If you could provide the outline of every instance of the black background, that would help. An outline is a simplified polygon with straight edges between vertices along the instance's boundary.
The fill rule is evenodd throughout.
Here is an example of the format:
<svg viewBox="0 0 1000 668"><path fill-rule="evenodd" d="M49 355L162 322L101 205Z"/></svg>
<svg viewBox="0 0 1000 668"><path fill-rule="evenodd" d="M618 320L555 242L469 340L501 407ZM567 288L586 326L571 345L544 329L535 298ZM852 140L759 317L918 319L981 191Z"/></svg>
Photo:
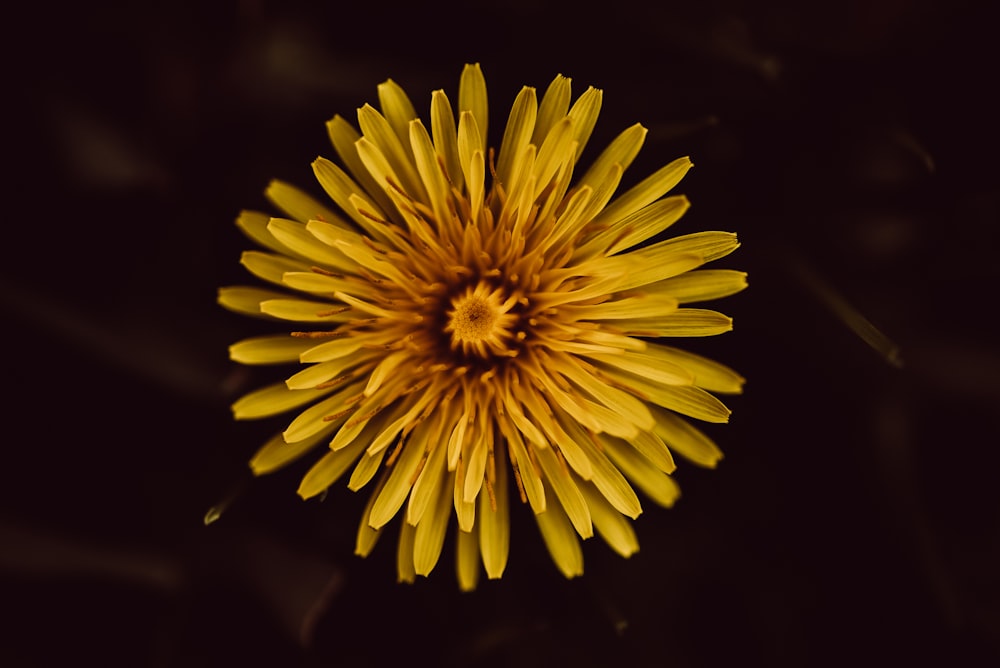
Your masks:
<svg viewBox="0 0 1000 668"><path fill-rule="evenodd" d="M4 384L0 478L0 664L51 667L77 661L123 666L380 665L406 660L432 665L840 666L995 665L1000 653L1000 519L996 479L1000 364L995 320L1000 212L996 26L985 3L917 1L634 3L563 6L555 3L410 4L226 1L117 6L99 3L22 6L6 20L3 262L0 266ZM749 379L729 425L709 429L727 454L715 472L679 465L684 497L672 511L648 506L636 525L643 550L623 561L597 539L584 544L586 575L566 582L548 560L527 508L514 508L511 562L504 579L460 595L454 580L451 541L431 578L397 586L393 530L366 561L351 555L361 498L338 485L323 502L302 503L294 494L303 466L251 482L244 462L280 423L233 424L227 404L270 377L227 361L227 344L269 328L216 307L216 286L247 281L236 260L248 244L231 224L240 208L266 208L262 187L275 176L317 192L308 163L319 153L332 158L323 123L376 98L375 85L392 76L425 115L431 89L444 88L454 100L462 64L480 61L490 87L493 135L522 83L543 89L557 72L605 90L604 108L585 161L624 127L641 121L651 132L627 179L635 180L682 154L697 165L680 187L695 204L676 231L736 230L745 245L722 265L750 271L751 290L717 305L736 319L735 332L690 346L736 367ZM855 334L830 307L832 289L900 345L904 366L897 369ZM221 520L205 528L201 516L223 500L231 501Z"/></svg>

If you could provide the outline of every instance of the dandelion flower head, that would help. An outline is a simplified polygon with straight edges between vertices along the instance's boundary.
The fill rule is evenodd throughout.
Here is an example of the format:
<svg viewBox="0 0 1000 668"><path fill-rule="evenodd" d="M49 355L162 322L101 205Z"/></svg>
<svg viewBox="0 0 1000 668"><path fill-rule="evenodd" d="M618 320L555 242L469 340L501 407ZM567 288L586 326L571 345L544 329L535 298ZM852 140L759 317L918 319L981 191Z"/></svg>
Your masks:
<svg viewBox="0 0 1000 668"><path fill-rule="evenodd" d="M619 194L619 185L647 133L639 123L624 130L584 169L577 161L597 121L603 92L590 87L573 101L569 78L557 76L538 101L535 88L524 86L514 101L497 151L488 145L487 87L479 65L467 65L461 74L456 108L441 89L432 93L428 129L401 87L390 79L378 87L379 110L367 104L357 111L358 128L337 115L327 125L339 164L321 157L312 164L317 180L332 202L321 202L291 185L274 180L265 193L283 217L245 210L236 223L262 250L246 251L241 262L253 275L280 288L228 287L220 289L219 303L234 311L284 322L285 333L249 338L230 346L231 359L246 364L299 364L286 381L251 392L232 405L237 420L294 412L286 429L267 442L249 462L256 475L271 472L314 450L320 453L297 489L302 498L316 497L345 475L350 490L370 490L357 534L356 553L367 556L390 521L398 516L398 578L408 582L430 573L439 560L452 516L457 524L455 562L460 587L474 589L481 573L499 579L508 563L511 503L528 503L556 567L568 578L584 572L580 541L596 533L624 557L639 549L632 522L642 510L636 489L655 504L670 507L678 496L672 452L709 468L722 457L714 443L688 420L727 422L730 412L715 395L741 392L743 378L726 366L664 343L670 337L709 336L731 330L731 319L716 311L684 306L733 294L747 286L744 272L701 267L737 249L736 234L712 231L662 238L690 205L683 195L666 196L692 166L688 158L678 158Z"/></svg>

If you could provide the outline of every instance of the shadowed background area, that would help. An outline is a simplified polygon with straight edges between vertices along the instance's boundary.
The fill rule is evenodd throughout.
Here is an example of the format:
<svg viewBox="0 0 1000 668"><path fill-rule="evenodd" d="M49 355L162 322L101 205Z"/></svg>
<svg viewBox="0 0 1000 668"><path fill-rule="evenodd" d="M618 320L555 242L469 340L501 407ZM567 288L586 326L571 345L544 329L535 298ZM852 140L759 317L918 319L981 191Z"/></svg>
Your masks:
<svg viewBox="0 0 1000 668"><path fill-rule="evenodd" d="M0 471L0 665L54 666L85 657L122 666L381 665L407 658L429 665L495 666L598 665L675 666L994 665L1000 655L1000 518L996 479L1000 365L995 318L1000 207L994 25L981 3L919 1L635 3L569 9L553 2L455 5L228 0L119 7L95 4L24 8L7 41L6 221L0 291L4 325L4 464ZM395 584L395 528L390 528L369 560L352 557L355 528L365 497L337 484L322 502L303 503L294 493L307 462L253 481L244 462L282 422L234 424L227 405L273 376L228 362L229 343L276 327L229 314L215 305L216 286L250 281L237 260L249 246L232 223L241 208L270 210L261 191L272 177L321 193L308 166L317 153L333 158L323 123L376 99L376 85L390 76L404 87L422 115L436 87L454 96L463 63L481 62L490 90L492 143L521 84L545 88L557 72L573 78L575 96L591 84L605 90L603 111L583 161L635 121L650 129L644 149L625 177L630 184L681 154L696 164L680 188L694 205L674 231L738 231L744 247L718 265L749 271L751 289L714 305L735 318L735 332L687 346L737 368L749 379L745 395L731 399L732 423L707 429L727 454L715 472L680 463L677 475L685 495L671 511L648 504L636 524L642 551L623 561L598 539L585 543L586 576L565 582L550 562L527 508L514 504L511 560L505 577L468 595L457 592L451 537L433 576L408 587ZM207 508L226 507L213 526L201 523Z"/></svg>

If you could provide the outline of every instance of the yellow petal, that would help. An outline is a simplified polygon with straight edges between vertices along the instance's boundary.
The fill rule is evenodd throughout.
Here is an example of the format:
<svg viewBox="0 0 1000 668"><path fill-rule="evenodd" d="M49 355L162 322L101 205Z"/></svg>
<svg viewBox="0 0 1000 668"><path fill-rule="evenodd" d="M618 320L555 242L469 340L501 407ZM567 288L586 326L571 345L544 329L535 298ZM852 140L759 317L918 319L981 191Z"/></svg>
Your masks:
<svg viewBox="0 0 1000 668"><path fill-rule="evenodd" d="M609 368L604 371L622 386L643 397L646 401L707 422L720 423L728 422L731 411L718 399L701 388L690 386L677 386L652 383L634 375Z"/></svg>
<svg viewBox="0 0 1000 668"><path fill-rule="evenodd" d="M287 183L277 180L272 180L265 191L266 197L283 212L296 221L303 222L314 219L328 220L336 218L335 214L328 208L300 189Z"/></svg>
<svg viewBox="0 0 1000 668"><path fill-rule="evenodd" d="M530 141L534 127L537 114L537 105L535 88L524 86L513 103L504 132L497 160L497 177L500 183L509 191L512 168L516 158Z"/></svg>
<svg viewBox="0 0 1000 668"><path fill-rule="evenodd" d="M263 213L245 210L241 212L236 221L237 226L246 236L261 246L275 252L294 257L299 257L296 253L278 241L267 229L271 216Z"/></svg>
<svg viewBox="0 0 1000 668"><path fill-rule="evenodd" d="M333 303L299 299L278 298L265 300L259 304L260 312L280 319L306 323L340 323L350 321L350 316L345 314L343 308Z"/></svg>
<svg viewBox="0 0 1000 668"><path fill-rule="evenodd" d="M567 578L572 578L583 574L583 556L579 541L571 523L559 504L551 504L546 511L535 516L539 528L548 551L560 572Z"/></svg>
<svg viewBox="0 0 1000 668"><path fill-rule="evenodd" d="M377 87L378 95L381 111L401 142L405 144L408 140L408 128L410 121L418 117L412 103L402 88L393 79L388 79Z"/></svg>
<svg viewBox="0 0 1000 668"><path fill-rule="evenodd" d="M356 538L355 554L359 556L366 557L374 547L381 534L382 529L373 529L370 525L369 521L370 513L376 497L384 484L385 476L383 476L377 484L376 488L368 500L362 513Z"/></svg>
<svg viewBox="0 0 1000 668"><path fill-rule="evenodd" d="M401 446L401 452L391 469L387 482L373 505L369 522L375 528L379 528L389 521L397 512L410 492L417 469L424 454L423 440L416 437Z"/></svg>
<svg viewBox="0 0 1000 668"><path fill-rule="evenodd" d="M678 454L694 464L708 468L715 468L723 457L723 453L710 438L683 418L669 411L654 407L653 412L657 422L655 431L663 440L666 444Z"/></svg>
<svg viewBox="0 0 1000 668"><path fill-rule="evenodd" d="M337 481L358 458L362 453L364 442L359 442L338 451L327 451L307 472L301 481L297 492L301 498L308 499L326 490ZM325 431L301 443L319 440L328 435L330 431ZM286 444L290 448L301 444L292 445Z"/></svg>
<svg viewBox="0 0 1000 668"><path fill-rule="evenodd" d="M547 88L540 105L534 130L531 141L534 145L539 146L543 143L552 127L566 116L571 98L571 79L558 74Z"/></svg>
<svg viewBox="0 0 1000 668"><path fill-rule="evenodd" d="M665 295L675 299L680 303L686 303L713 300L736 294L747 287L747 273L725 269L699 269L646 286L646 291Z"/></svg>
<svg viewBox="0 0 1000 668"><path fill-rule="evenodd" d="M706 262L717 260L735 251L740 246L736 233L716 231L704 231L672 238L654 245L658 249L665 252L690 253L701 255Z"/></svg>
<svg viewBox="0 0 1000 668"><path fill-rule="evenodd" d="M621 320L614 323L615 327L635 336L660 337L696 337L713 336L733 330L732 319L717 311L691 308L680 308L662 317L628 320Z"/></svg>
<svg viewBox="0 0 1000 668"><path fill-rule="evenodd" d="M287 294L280 292L258 288L242 286L230 286L219 288L217 300L221 306L235 312L256 317L269 317L261 311L260 304L265 301L287 298Z"/></svg>
<svg viewBox="0 0 1000 668"><path fill-rule="evenodd" d="M702 356L680 349L651 342L643 353L631 353L645 356L656 360L660 363L680 367L686 370L692 378L694 385L713 392L737 394L742 392L742 388L745 380L742 376L727 366Z"/></svg>
<svg viewBox="0 0 1000 668"><path fill-rule="evenodd" d="M398 217L395 206L372 175L368 171L361 160L357 152L356 141L362 137L355 128L343 118L337 115L326 124L330 138L339 158L353 179L361 188L356 194L367 200L375 202L379 210L389 217ZM352 208L344 206L335 198L339 205L353 218L355 214ZM362 224L355 217L355 222Z"/></svg>
<svg viewBox="0 0 1000 668"><path fill-rule="evenodd" d="M581 447L590 459L593 473L590 481L617 511L634 519L642 512L641 505L635 493L622 474L607 457L593 442L587 435L581 433L578 427L567 421L567 428L577 439ZM580 489L585 490L588 485L581 483Z"/></svg>
<svg viewBox="0 0 1000 668"><path fill-rule="evenodd" d="M701 255L690 253L680 253L653 246L636 251L605 258L595 259L581 265L581 269L597 280L593 284L593 290L580 290L585 295L593 292L597 294L608 294L614 292L621 292L678 275L702 265L705 260Z"/></svg>
<svg viewBox="0 0 1000 668"><path fill-rule="evenodd" d="M465 65L461 74L459 86L458 105L459 113L469 111L473 116L479 133L478 150L485 152L487 143L488 117L488 100L486 83L479 63Z"/></svg>
<svg viewBox="0 0 1000 668"><path fill-rule="evenodd" d="M460 589L465 592L473 591L477 588L479 573L479 553L477 535L477 530L472 532L458 531L456 543L456 573Z"/></svg>
<svg viewBox="0 0 1000 668"><path fill-rule="evenodd" d="M679 487L671 477L660 470L628 444L618 440L609 438L602 438L601 442L607 455L624 474L630 480L645 494L656 503L664 507L671 507L680 495Z"/></svg>
<svg viewBox="0 0 1000 668"><path fill-rule="evenodd" d="M613 550L626 559L639 550L637 538L631 522L624 516L608 503L607 499L590 484L585 484L581 489L590 507L596 531L607 543Z"/></svg>
<svg viewBox="0 0 1000 668"><path fill-rule="evenodd" d="M391 168L390 173L394 175L395 184L409 194L410 197L418 201L426 201L426 194L414 168L412 152L407 141L403 143L383 116L371 106L366 104L358 112L358 119L364 140L376 147ZM380 179L380 175L373 171L360 150L360 145L356 144L363 162L382 187L387 187Z"/></svg>
<svg viewBox="0 0 1000 668"><path fill-rule="evenodd" d="M307 230L306 225L295 221L277 218L272 218L269 222L267 229L281 242L312 263L325 268L343 271L349 271L355 266L353 262L333 248L321 242Z"/></svg>
<svg viewBox="0 0 1000 668"><path fill-rule="evenodd" d="M362 209L372 216L384 219L386 215L380 205L338 166L325 158L319 157L312 164L314 174L324 190L353 221L377 237L381 236L376 228L373 228L371 218L361 214Z"/></svg>
<svg viewBox="0 0 1000 668"><path fill-rule="evenodd" d="M309 272L309 265L283 254L269 253L258 251L244 251L241 256L241 264L249 270L252 274L269 282L281 285L283 275L287 272Z"/></svg>
<svg viewBox="0 0 1000 668"><path fill-rule="evenodd" d="M561 506L572 523L578 534L585 539L593 536L593 530L589 510L585 501L570 473L558 459L552 448L537 448L535 452L546 479L559 500L559 504L548 504L546 513L556 505Z"/></svg>
<svg viewBox="0 0 1000 668"><path fill-rule="evenodd" d="M264 365L297 362L301 354L316 345L315 340L287 335L267 335L244 339L230 346L229 351L230 359L243 364L254 365Z"/></svg>
<svg viewBox="0 0 1000 668"><path fill-rule="evenodd" d="M574 160L579 157L580 153L587 144L600 112L603 95L602 91L593 87L589 88L579 97L568 112L568 116L572 117L574 121L575 138L577 145Z"/></svg>
<svg viewBox="0 0 1000 668"><path fill-rule="evenodd" d="M415 581L416 571L414 565L414 547L416 532L414 527L404 522L401 526L397 550L397 576L398 582L411 584Z"/></svg>
<svg viewBox="0 0 1000 668"><path fill-rule="evenodd" d="M297 442L325 430L331 421L330 416L336 415L343 412L348 406L347 401L357 393L360 383L356 383L346 388L340 388L329 397L320 401L296 416L283 433L285 440L290 443ZM297 393L323 396L330 393L331 389L324 390L288 390L293 395ZM342 424L345 418L340 418L337 424Z"/></svg>
<svg viewBox="0 0 1000 668"><path fill-rule="evenodd" d="M423 516L416 527L413 551L413 563L416 574L425 576L430 574L439 559L450 517L451 497L448 493L449 487L442 479L437 486L437 494L433 504Z"/></svg>
<svg viewBox="0 0 1000 668"><path fill-rule="evenodd" d="M623 171L627 169L638 154L644 142L647 131L641 124L635 124L624 131L613 140L591 164L577 183L581 186L588 185L595 188L609 171L613 165L619 165Z"/></svg>
<svg viewBox="0 0 1000 668"><path fill-rule="evenodd" d="M670 163L642 181L638 184L616 199L595 219L595 223L611 224L635 212L660 198L680 182L692 165L691 160L685 156Z"/></svg>
<svg viewBox="0 0 1000 668"><path fill-rule="evenodd" d="M304 390L293 391L287 388L284 383L276 383L251 392L239 398L231 406L236 420L254 419L272 416L320 399L330 391Z"/></svg>
<svg viewBox="0 0 1000 668"><path fill-rule="evenodd" d="M495 463L495 479L493 484L495 507L491 504L490 494L479 494L479 542L484 566L489 579L501 578L507 564L510 538L510 526L508 504L507 462L502 449L497 449Z"/></svg>
<svg viewBox="0 0 1000 668"><path fill-rule="evenodd" d="M458 150L456 125L450 102L442 90L432 92L431 113L431 127L433 141L436 151L444 163L448 177L454 187L460 190L464 184Z"/></svg>
<svg viewBox="0 0 1000 668"><path fill-rule="evenodd" d="M249 463L251 469L256 476L263 475L279 469L298 458L318 445L333 429L335 425L331 425L326 432L321 432L308 439L292 444L286 442L280 433L270 439L254 454Z"/></svg>

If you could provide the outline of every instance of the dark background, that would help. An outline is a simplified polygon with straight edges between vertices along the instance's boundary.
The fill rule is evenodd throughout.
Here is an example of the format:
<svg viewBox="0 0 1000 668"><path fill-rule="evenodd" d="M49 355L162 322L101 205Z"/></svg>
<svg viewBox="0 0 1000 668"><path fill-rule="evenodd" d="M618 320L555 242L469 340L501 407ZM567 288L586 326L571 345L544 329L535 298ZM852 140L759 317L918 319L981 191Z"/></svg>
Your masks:
<svg viewBox="0 0 1000 668"><path fill-rule="evenodd" d="M997 485L1000 362L995 321L1000 213L996 24L984 3L924 1L613 3L566 7L552 3L409 4L226 0L119 7L100 3L22 6L6 19L3 262L0 268L5 392L0 501L0 665L61 666L71 661L125 666L382 665L409 659L426 665L849 666L995 665L1000 655L1000 520ZM599 539L585 543L586 576L566 582L550 563L526 508L514 507L511 561L504 579L460 595L454 580L451 540L432 578L397 586L392 529L367 561L351 556L362 499L338 485L323 502L302 503L294 494L304 465L252 482L244 462L280 423L233 424L227 404L269 376L228 362L227 344L268 328L215 306L216 286L247 281L237 257L248 246L231 223L241 208L267 208L261 190L275 176L317 192L308 163L319 153L331 157L323 122L376 99L376 84L392 76L424 115L435 87L455 96L462 64L480 61L490 86L493 134L522 83L543 89L557 72L573 77L575 95L591 84L605 89L605 107L585 159L634 121L651 129L644 150L626 178L635 181L680 154L697 164L680 188L695 204L676 231L738 231L744 246L723 265L750 271L751 290L717 305L736 319L735 332L690 346L738 368L749 380L729 426L708 429L727 454L716 472L679 465L684 498L669 512L649 504L636 526L643 550L628 561L615 556ZM834 306L838 295L898 344L904 364L899 369L857 335ZM203 527L204 511L225 501L223 519Z"/></svg>

